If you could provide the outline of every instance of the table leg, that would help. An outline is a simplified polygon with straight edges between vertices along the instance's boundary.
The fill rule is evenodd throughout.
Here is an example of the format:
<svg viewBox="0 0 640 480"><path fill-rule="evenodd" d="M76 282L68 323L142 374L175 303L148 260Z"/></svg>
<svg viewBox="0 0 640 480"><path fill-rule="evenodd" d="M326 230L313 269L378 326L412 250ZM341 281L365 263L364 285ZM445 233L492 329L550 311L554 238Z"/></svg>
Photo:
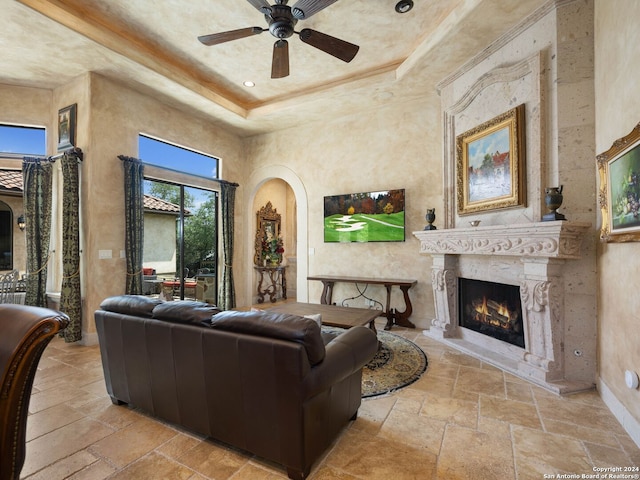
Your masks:
<svg viewBox="0 0 640 480"><path fill-rule="evenodd" d="M264 296L266 292L262 290L263 277L263 273L264 272L260 271L260 276L257 289L258 291L258 298L257 300L260 305L264 302Z"/></svg>
<svg viewBox="0 0 640 480"><path fill-rule="evenodd" d="M323 291L321 295L321 304L324 304L331 305L332 301L332 294L334 282L332 281L322 281L323 285Z"/></svg>
<svg viewBox="0 0 640 480"><path fill-rule="evenodd" d="M402 313L396 310L395 315L395 321L397 325L409 328L415 328L415 326L412 322L408 320L409 317L412 313L412 306L408 291L411 286L400 286L400 288L403 293L405 304L405 309Z"/></svg>
<svg viewBox="0 0 640 480"><path fill-rule="evenodd" d="M391 291L392 285L385 285L387 293L385 313L387 318L387 323L384 329L386 330L390 330L394 323L394 317L390 307Z"/></svg>
<svg viewBox="0 0 640 480"><path fill-rule="evenodd" d="M282 297L283 299L287 299L287 288L286 275L286 271L283 269L281 272L281 279Z"/></svg>

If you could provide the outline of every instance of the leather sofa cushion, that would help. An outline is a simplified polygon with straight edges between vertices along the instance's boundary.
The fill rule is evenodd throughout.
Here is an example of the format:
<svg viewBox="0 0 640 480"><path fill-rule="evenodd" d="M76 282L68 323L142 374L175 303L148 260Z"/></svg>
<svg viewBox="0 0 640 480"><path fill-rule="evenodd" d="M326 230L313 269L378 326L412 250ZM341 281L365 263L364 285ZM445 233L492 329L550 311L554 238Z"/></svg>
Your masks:
<svg viewBox="0 0 640 480"><path fill-rule="evenodd" d="M292 341L302 344L306 351L309 362L312 366L321 362L325 357L325 348L320 328L314 320L294 315L264 311L257 312L223 311L212 318L210 326L221 330Z"/></svg>
<svg viewBox="0 0 640 480"><path fill-rule="evenodd" d="M180 323L201 324L205 321L206 326L210 326L210 321L212 317L222 311L215 306L202 302L185 300L183 301L174 301L161 303L154 308L151 316L156 319Z"/></svg>
<svg viewBox="0 0 640 480"><path fill-rule="evenodd" d="M128 315L146 317L150 318L155 307L161 303L159 299L141 295L121 295L107 298L100 304L100 308L107 311Z"/></svg>

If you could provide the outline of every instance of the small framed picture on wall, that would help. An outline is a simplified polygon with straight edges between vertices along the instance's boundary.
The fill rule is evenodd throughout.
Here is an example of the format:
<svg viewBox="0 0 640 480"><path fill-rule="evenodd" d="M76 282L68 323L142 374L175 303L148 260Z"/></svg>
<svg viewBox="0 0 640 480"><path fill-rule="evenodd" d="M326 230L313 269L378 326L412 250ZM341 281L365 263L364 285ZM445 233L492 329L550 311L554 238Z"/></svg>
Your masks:
<svg viewBox="0 0 640 480"><path fill-rule="evenodd" d="M77 104L74 104L59 110L58 115L58 141L57 150L62 151L75 146L76 114Z"/></svg>

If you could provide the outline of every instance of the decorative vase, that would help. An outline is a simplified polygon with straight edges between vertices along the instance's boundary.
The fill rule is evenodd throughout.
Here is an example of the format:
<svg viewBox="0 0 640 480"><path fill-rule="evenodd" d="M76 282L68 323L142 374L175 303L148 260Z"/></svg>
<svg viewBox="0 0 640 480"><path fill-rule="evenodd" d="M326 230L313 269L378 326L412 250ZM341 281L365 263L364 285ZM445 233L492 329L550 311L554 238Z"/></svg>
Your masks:
<svg viewBox="0 0 640 480"><path fill-rule="evenodd" d="M542 221L547 221L566 220L565 216L557 212L557 209L562 205L563 199L562 190L563 192L563 184L559 187L550 187L545 190L545 205L551 211L542 217Z"/></svg>
<svg viewBox="0 0 640 480"><path fill-rule="evenodd" d="M425 216L426 221L427 219L428 225L424 227L424 230L435 230L438 228L432 225L436 218L435 212L435 209L427 209L427 212Z"/></svg>

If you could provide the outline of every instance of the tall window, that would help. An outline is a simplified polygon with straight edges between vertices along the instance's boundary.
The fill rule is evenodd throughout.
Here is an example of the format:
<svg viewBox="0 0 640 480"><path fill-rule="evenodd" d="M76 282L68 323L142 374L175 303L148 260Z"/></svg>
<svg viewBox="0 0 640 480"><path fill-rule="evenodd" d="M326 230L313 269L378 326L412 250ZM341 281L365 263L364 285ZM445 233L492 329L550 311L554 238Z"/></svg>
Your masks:
<svg viewBox="0 0 640 480"><path fill-rule="evenodd" d="M139 156L145 164L145 227L143 259L143 267L152 277L146 277L145 293L153 293L159 289L182 299L187 298L216 303L218 260L218 198L217 185L218 159L213 157L140 134L139 141Z"/></svg>

